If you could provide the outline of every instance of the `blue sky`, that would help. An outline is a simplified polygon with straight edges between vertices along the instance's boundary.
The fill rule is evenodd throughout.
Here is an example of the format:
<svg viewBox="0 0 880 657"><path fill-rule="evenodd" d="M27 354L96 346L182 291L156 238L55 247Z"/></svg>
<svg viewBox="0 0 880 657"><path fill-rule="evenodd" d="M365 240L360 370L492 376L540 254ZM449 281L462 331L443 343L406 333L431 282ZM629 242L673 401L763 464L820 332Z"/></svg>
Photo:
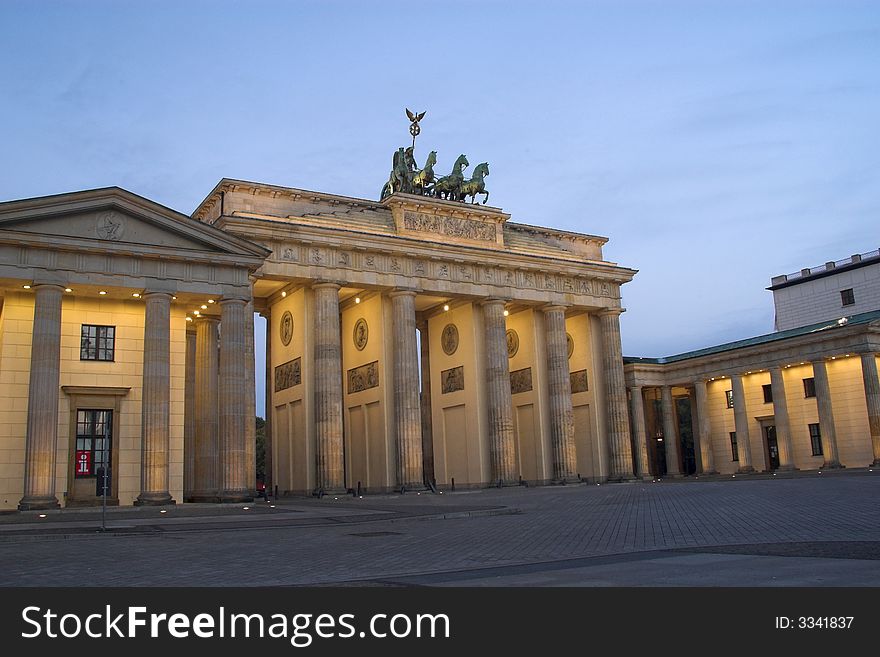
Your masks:
<svg viewBox="0 0 880 657"><path fill-rule="evenodd" d="M623 342L626 355L660 356L767 332L774 322L769 277L879 247L880 195L880 2L674 2L183 2L0 2L0 125L3 131L0 199L6 200L117 184L188 214L223 176L369 198L377 197L396 147L409 141L403 107L427 111L416 155L438 150L438 170L448 169L459 152L490 164L490 202L512 214L512 220L607 236L606 258L641 271L624 290Z"/></svg>

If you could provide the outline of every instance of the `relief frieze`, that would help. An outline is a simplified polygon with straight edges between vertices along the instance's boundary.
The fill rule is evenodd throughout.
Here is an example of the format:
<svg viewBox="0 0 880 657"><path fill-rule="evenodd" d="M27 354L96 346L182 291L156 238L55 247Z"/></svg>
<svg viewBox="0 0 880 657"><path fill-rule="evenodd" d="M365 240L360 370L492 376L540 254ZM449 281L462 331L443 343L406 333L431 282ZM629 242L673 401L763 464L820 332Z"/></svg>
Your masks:
<svg viewBox="0 0 880 657"><path fill-rule="evenodd" d="M275 384L274 389L276 393L293 387L301 383L301 357L292 360L275 367Z"/></svg>
<svg viewBox="0 0 880 657"><path fill-rule="evenodd" d="M400 275L408 275L441 280L482 284L488 286L504 286L550 293L560 293L613 299L619 297L619 287L617 283L548 272L524 269L497 268L481 263L464 263L460 260L445 261L438 258L421 259L409 258L404 254L400 255L390 254L385 255L367 252L353 254L349 251L306 246L276 244L275 257L284 262L330 267L343 267L357 270Z"/></svg>
<svg viewBox="0 0 880 657"><path fill-rule="evenodd" d="M571 392L573 393L587 392L588 388L587 369L575 371L570 373L570 378Z"/></svg>
<svg viewBox="0 0 880 657"><path fill-rule="evenodd" d="M403 218L404 227L408 230L480 241L495 242L496 238L495 225L473 220L447 216L441 216L405 210Z"/></svg>
<svg viewBox="0 0 880 657"><path fill-rule="evenodd" d="M450 369L441 371L441 380L442 394L445 394L457 391L464 390L463 366L459 366Z"/></svg>
<svg viewBox="0 0 880 657"><path fill-rule="evenodd" d="M510 377L511 393L516 394L530 391L533 389L532 382L532 375L531 368L525 368L520 370L510 371Z"/></svg>
<svg viewBox="0 0 880 657"><path fill-rule="evenodd" d="M378 360L373 362L348 370L347 374L348 386L348 393L351 394L378 387L379 383L378 368Z"/></svg>

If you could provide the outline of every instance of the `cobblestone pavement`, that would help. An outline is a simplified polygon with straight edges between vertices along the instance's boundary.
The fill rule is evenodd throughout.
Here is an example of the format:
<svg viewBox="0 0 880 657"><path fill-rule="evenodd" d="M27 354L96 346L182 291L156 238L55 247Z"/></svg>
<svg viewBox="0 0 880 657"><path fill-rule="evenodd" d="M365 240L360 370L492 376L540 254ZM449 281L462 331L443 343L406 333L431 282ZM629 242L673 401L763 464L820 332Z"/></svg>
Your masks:
<svg viewBox="0 0 880 657"><path fill-rule="evenodd" d="M265 502L224 507L193 505L155 509L112 509L107 514L108 533L96 533L101 517L95 510L0 515L0 585L198 586L351 585L761 585L880 585L880 470L780 478L752 478L471 491L452 494L281 500L273 507Z"/></svg>

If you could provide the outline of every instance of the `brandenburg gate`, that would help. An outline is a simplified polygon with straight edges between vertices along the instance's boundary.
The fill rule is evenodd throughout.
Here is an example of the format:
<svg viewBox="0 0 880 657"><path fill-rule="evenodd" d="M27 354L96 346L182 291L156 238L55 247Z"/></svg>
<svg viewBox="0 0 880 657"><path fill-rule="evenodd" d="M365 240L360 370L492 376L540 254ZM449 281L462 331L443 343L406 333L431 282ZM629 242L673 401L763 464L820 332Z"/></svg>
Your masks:
<svg viewBox="0 0 880 657"><path fill-rule="evenodd" d="M634 469L620 341L620 289L636 272L602 259L603 238L515 223L498 208L394 190L379 202L234 180L223 180L195 211L194 218L271 250L253 283L254 306L267 320L267 409L273 482L281 492L415 489L427 485L462 487L632 478Z"/></svg>

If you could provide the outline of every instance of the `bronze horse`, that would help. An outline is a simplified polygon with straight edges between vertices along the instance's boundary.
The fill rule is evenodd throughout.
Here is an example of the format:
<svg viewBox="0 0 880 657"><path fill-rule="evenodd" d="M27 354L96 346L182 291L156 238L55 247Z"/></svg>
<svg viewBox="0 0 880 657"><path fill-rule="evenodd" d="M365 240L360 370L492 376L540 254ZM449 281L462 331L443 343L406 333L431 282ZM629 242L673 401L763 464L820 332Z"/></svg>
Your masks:
<svg viewBox="0 0 880 657"><path fill-rule="evenodd" d="M412 183L413 193L418 194L424 194L431 184L435 182L435 177L433 167L436 163L437 159L437 155L436 151L431 151L428 156L424 167L416 172L413 176Z"/></svg>
<svg viewBox="0 0 880 657"><path fill-rule="evenodd" d="M444 198L448 200L458 200L461 192L461 187L464 181L463 170L469 166L466 156L462 154L456 160L450 175L439 178L433 188L433 195L437 198Z"/></svg>
<svg viewBox="0 0 880 657"><path fill-rule="evenodd" d="M484 162L477 165L474 171L471 179L462 183L460 189L457 200L461 201L465 201L467 196L471 196L472 203L476 203L475 195L482 194L486 194L482 204L486 204L489 196L489 192L485 190L484 177L489 175L488 163Z"/></svg>

